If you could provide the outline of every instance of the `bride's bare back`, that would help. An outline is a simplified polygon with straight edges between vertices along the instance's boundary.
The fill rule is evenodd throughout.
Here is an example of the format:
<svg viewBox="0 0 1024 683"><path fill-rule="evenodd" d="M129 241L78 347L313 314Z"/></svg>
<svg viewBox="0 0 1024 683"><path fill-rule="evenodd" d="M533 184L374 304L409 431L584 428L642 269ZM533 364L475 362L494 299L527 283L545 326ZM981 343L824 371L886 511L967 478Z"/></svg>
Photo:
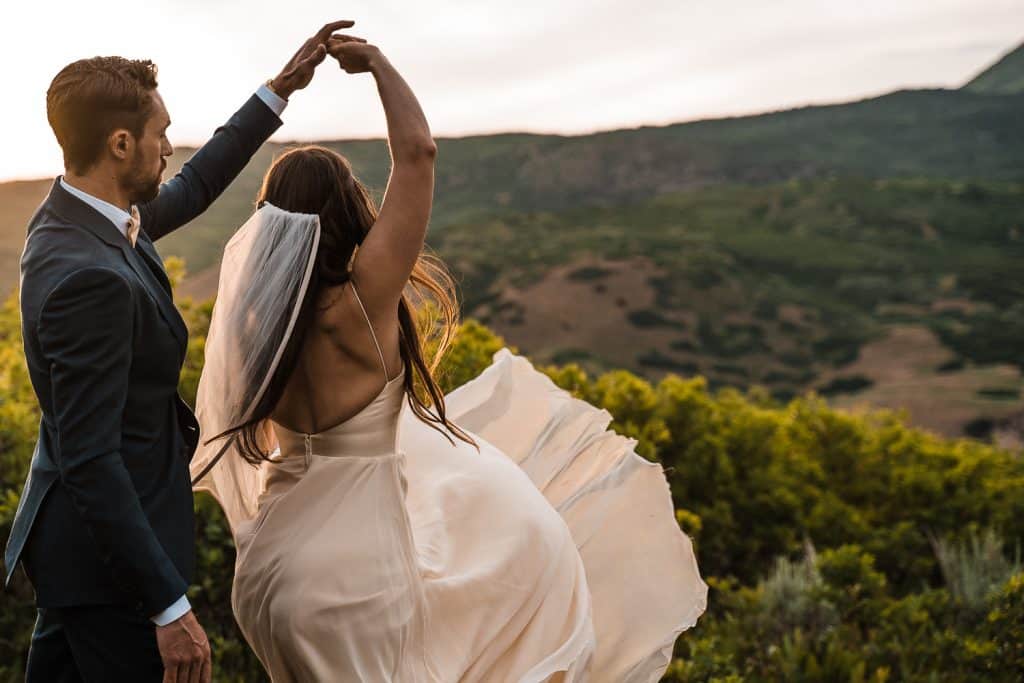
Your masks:
<svg viewBox="0 0 1024 683"><path fill-rule="evenodd" d="M397 309L376 321L368 308L365 314L358 297L358 285L345 284L322 291L314 320L309 329L295 368L270 419L293 431L314 434L337 425L358 413L378 395L387 381L397 378L401 371ZM379 353L368 325L368 317L380 347ZM381 365L382 355L388 378Z"/></svg>

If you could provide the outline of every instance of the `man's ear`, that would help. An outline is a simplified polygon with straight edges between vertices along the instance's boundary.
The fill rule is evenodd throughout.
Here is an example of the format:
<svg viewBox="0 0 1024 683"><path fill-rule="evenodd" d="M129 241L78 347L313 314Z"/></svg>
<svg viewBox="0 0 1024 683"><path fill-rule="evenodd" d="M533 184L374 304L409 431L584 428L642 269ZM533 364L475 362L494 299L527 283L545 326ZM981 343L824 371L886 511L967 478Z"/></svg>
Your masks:
<svg viewBox="0 0 1024 683"><path fill-rule="evenodd" d="M110 135L108 139L108 149L113 157L120 160L127 160L131 159L134 151L135 141L134 137L131 132L126 129L115 129Z"/></svg>

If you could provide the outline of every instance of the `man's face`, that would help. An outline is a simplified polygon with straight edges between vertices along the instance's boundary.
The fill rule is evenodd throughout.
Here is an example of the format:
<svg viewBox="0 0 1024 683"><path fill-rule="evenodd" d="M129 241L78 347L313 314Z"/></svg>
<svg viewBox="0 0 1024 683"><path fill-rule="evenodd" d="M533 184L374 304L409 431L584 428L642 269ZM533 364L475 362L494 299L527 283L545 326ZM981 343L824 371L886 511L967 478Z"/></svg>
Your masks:
<svg viewBox="0 0 1024 683"><path fill-rule="evenodd" d="M122 181L128 190L132 203L146 202L155 198L158 194L163 172L166 167L166 158L173 153L173 149L167 137L167 130L171 122L161 96L154 90L152 94L152 112L146 122L141 137L136 140L135 151L127 172Z"/></svg>

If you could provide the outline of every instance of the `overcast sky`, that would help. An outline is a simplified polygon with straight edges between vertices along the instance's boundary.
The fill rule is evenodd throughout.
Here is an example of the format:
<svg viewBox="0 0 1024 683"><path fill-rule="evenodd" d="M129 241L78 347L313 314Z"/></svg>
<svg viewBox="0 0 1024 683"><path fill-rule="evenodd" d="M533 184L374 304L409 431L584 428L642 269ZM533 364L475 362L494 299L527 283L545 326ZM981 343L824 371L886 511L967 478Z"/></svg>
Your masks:
<svg viewBox="0 0 1024 683"><path fill-rule="evenodd" d="M3 153L0 157L0 179L51 176L61 171L61 156L45 118L45 91L59 68L78 58L106 53L154 60L160 68L160 89L174 122L168 134L174 144L200 144L262 82L275 74L302 41L329 19L355 19L353 32L380 46L417 93L435 137L511 131L578 133L746 113L867 97L903 87L956 87L1024 39L1024 0L527 0L499 2L495 0L378 1L258 0L19 1L0 10L0 61L3 65ZM383 136L386 124L370 75L346 75L331 61L323 66L311 86L293 96L276 141Z"/></svg>

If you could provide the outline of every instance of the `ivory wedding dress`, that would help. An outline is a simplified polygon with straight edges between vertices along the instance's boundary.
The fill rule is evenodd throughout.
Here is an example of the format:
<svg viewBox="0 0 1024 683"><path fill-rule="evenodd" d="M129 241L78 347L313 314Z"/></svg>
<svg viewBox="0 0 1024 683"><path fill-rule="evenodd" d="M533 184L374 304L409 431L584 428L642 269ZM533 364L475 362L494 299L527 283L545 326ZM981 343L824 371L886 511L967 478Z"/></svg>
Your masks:
<svg viewBox="0 0 1024 683"><path fill-rule="evenodd" d="M707 587L700 577L689 538L679 529L663 468L636 455L633 441L607 429L611 415L563 391L524 358L502 348L481 375L446 395L448 417L476 439L481 451L458 439L453 443L415 417L404 398L402 369L391 379L381 354L383 389L364 409L340 424L312 435L271 424L278 449L253 480L247 470L227 464L197 486L213 491L227 511L238 550L231 604L243 633L275 683L325 681L421 683L570 681L653 682L666 671L677 635L693 626L706 607ZM214 413L215 401L200 399L199 405Z"/></svg>

